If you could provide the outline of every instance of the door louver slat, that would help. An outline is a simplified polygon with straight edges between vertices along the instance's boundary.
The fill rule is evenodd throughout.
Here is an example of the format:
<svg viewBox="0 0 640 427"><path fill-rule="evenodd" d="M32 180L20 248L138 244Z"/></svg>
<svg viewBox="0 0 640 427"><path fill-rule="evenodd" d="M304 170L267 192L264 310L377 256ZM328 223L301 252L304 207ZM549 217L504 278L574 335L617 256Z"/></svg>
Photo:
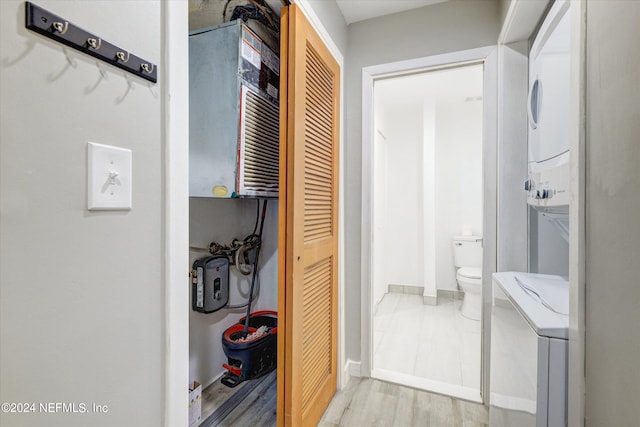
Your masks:
<svg viewBox="0 0 640 427"><path fill-rule="evenodd" d="M315 394L317 389L331 372L331 348L326 344L331 342L331 290L332 258L327 258L318 263L307 268L304 274L303 309L303 370L303 412L312 398Z"/></svg>
<svg viewBox="0 0 640 427"><path fill-rule="evenodd" d="M307 67L306 74L307 83L305 105L305 136L306 140L304 157L305 161L305 200L304 233L305 242L316 239L332 236L333 198L332 194L333 182L333 136L332 132L333 112L332 104L333 78L313 49L307 48L306 63Z"/></svg>

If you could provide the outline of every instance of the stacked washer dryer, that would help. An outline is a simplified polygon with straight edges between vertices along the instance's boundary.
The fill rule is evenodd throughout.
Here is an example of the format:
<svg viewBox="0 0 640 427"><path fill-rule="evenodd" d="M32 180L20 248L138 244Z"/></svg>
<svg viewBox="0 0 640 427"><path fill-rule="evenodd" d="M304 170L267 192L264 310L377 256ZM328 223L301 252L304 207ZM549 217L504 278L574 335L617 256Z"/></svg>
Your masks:
<svg viewBox="0 0 640 427"><path fill-rule="evenodd" d="M569 167L570 145L569 126L570 88L570 17L568 12L570 1L556 1L544 21L532 46L529 63L529 76L530 86L527 106L529 119L528 140L528 178L524 185L528 203L550 219L557 227L562 237L568 240L568 220L570 172Z"/></svg>
<svg viewBox="0 0 640 427"><path fill-rule="evenodd" d="M493 274L493 299L491 321L490 426L567 426L567 377L569 288L567 277L541 274L505 272ZM569 0L556 0L543 22L531 48L529 76L530 86L528 101L529 123L528 178L524 185L528 204L550 220L557 228L559 234L568 242L569 236L569 145L570 29Z"/></svg>

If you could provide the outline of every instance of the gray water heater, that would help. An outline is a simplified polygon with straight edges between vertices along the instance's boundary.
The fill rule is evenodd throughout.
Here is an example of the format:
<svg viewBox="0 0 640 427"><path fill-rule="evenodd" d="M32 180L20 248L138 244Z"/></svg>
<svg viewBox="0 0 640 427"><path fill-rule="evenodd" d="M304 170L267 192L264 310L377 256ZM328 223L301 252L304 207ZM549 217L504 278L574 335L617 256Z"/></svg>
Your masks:
<svg viewBox="0 0 640 427"><path fill-rule="evenodd" d="M193 263L192 292L192 310L205 313L211 313L219 310L227 305L229 297L229 259L225 256L213 256L197 260Z"/></svg>
<svg viewBox="0 0 640 427"><path fill-rule="evenodd" d="M279 36L250 20L246 23L239 19L214 28L208 28L192 32L189 37L190 121L190 197L278 197L279 155Z"/></svg>

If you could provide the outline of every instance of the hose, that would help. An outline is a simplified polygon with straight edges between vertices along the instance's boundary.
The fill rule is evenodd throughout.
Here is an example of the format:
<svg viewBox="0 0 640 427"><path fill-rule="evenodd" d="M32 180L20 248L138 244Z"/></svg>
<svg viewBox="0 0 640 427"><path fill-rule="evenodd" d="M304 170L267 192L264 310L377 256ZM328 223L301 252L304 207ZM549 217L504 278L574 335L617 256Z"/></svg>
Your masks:
<svg viewBox="0 0 640 427"><path fill-rule="evenodd" d="M234 261L237 269L242 275L247 275L251 274L252 270L251 265L241 263L241 259L244 258L247 249L247 245L242 245L236 250L235 255Z"/></svg>

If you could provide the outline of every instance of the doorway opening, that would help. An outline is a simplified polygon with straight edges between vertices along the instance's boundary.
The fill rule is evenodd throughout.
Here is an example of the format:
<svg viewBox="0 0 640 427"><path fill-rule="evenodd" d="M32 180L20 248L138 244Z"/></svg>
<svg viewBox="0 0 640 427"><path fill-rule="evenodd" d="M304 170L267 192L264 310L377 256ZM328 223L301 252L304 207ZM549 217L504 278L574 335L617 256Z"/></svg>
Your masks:
<svg viewBox="0 0 640 427"><path fill-rule="evenodd" d="M371 216L372 225L370 298L371 352L371 377L475 401L482 402L482 319L483 153L483 63L477 62L448 68L376 79L373 83L373 136Z"/></svg>
<svg viewBox="0 0 640 427"><path fill-rule="evenodd" d="M265 9L251 18L239 3L210 2L189 10L189 262L192 267L189 303L189 370L190 424L208 426L233 424L248 425L259 419L267 425L276 425L277 373L279 229L278 184L279 165L280 45L279 12Z"/></svg>
<svg viewBox="0 0 640 427"><path fill-rule="evenodd" d="M278 312L280 327L265 331L267 337L277 336L277 369L258 378L250 378L231 396L218 390L220 367L230 346L225 325L235 328L239 312L190 313L189 379L202 384L202 425L216 425L220 420L243 424L248 419L261 419L267 424L284 424L285 413L294 425L320 418L338 383L344 382L344 347L337 339L344 335L337 329L344 328L341 279L344 273L338 270L343 257L344 231L338 227L344 211L336 205L343 182L338 173L342 164L339 127L343 60L338 50L326 45L327 37L316 33L302 6L294 3L283 16L297 32L284 25L281 55L280 79L263 80L262 67L259 81L242 81L251 90L257 85L267 84L267 101L274 96L290 102L280 102L280 152L276 154L262 145L252 151L264 155L248 175L255 178L257 169L264 168L280 177L279 202L270 203L266 213L265 230L259 264L259 286L252 310ZM192 259L202 248L205 253L218 246L207 242L235 242L248 225L250 231L255 209L251 199L236 198L219 185L209 184L208 190L190 197L190 246ZM231 51L249 65L272 68L275 61L265 50L269 37L264 37L262 48L254 49L262 33L245 21L237 21L242 27L242 49L232 46ZM204 132L198 132L200 126L211 121L212 114L201 106L191 104L189 122L197 128L188 139L191 147L196 147L194 135L217 136L223 126ZM263 104L240 109L247 114L260 110L258 117L271 120L261 128L271 135L279 122L263 108ZM230 277L229 288L237 290L234 301L255 294L246 287L247 282ZM295 108L295 114L286 114L290 105L304 105L305 96L315 103L309 118L303 117L304 108ZM299 46L306 47L307 61L287 62L286 53L300 50ZM303 250L288 241L293 233L302 237L305 249L290 258L286 251ZM308 150L297 143L293 150L293 135L308 134ZM288 92L297 74L305 75L304 86ZM304 292L285 291L287 285L303 281L305 285ZM254 132L257 119L253 117L240 131ZM220 96L212 100L208 91L202 104L226 102ZM248 365L241 360L241 368L229 361L227 371L242 370ZM209 81L218 74L206 71L195 75ZM221 49L204 49L207 55L221 56ZM252 380L257 385L249 392L240 394ZM191 34L219 31L213 28L197 29ZM198 301L197 280L195 290L190 301ZM230 124L238 118L236 110L226 124ZM277 157L277 168L265 163ZM279 92L270 86L282 80ZM290 361L295 357L298 363L285 364L285 354ZM190 49L190 60L201 58ZM215 277L210 294L216 295ZM318 302L331 305L324 311ZM265 415L256 415L256 410L266 410ZM292 321L294 312L290 307L295 307L296 321ZM252 394L261 401L255 405ZM312 127L311 132L305 132L304 126ZM282 339L287 334L297 339ZM199 161L203 158L190 150ZM230 301L235 296L228 291ZM277 47L269 46L276 54ZM219 63L217 56L211 63Z"/></svg>

